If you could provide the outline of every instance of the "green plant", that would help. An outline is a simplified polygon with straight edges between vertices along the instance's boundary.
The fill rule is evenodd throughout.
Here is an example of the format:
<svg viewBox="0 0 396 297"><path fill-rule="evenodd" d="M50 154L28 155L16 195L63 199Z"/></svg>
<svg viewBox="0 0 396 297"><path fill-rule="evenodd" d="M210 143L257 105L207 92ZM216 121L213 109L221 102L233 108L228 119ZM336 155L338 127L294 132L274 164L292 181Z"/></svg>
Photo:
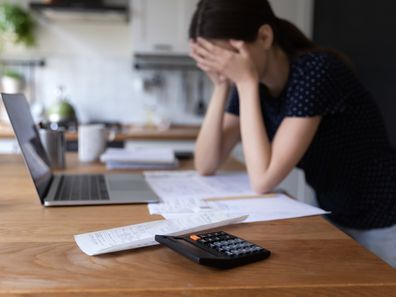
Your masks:
<svg viewBox="0 0 396 297"><path fill-rule="evenodd" d="M23 78L23 76L19 73L15 71L10 69L5 69L3 73L3 77L8 77L13 78L18 80L22 80Z"/></svg>
<svg viewBox="0 0 396 297"><path fill-rule="evenodd" d="M36 25L35 21L30 14L21 7L22 6L6 3L4 4L0 4L0 35L6 35L11 36L13 42L17 44L19 43L23 44L27 46L32 46L36 43L34 32Z"/></svg>

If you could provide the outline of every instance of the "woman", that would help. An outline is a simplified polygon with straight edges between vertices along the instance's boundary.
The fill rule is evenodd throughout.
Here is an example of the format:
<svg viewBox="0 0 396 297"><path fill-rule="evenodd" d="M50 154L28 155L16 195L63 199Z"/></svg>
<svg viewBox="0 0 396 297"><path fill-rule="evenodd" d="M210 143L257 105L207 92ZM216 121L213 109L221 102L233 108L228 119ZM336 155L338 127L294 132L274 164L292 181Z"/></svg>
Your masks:
<svg viewBox="0 0 396 297"><path fill-rule="evenodd" d="M276 18L267 0L201 0L193 17L190 29L192 55L199 67L208 74L214 85L212 98L196 144L195 161L196 169L203 175L213 175L241 139L252 188L259 193L271 191L297 166L305 171L307 181L315 190L320 207L331 212L329 219L347 233L396 268L396 153L389 144L382 119L369 93L360 83L346 61L340 54L320 48L289 22Z"/></svg>

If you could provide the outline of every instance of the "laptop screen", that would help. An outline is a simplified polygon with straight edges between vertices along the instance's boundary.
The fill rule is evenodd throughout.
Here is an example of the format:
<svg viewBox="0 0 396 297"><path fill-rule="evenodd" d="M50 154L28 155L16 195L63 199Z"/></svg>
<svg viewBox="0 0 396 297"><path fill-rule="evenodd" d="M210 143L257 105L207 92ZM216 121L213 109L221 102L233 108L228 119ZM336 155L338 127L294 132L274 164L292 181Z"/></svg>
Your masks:
<svg viewBox="0 0 396 297"><path fill-rule="evenodd" d="M48 190L53 176L50 167L50 163L40 139L37 127L34 122L33 118L31 114L29 105L24 95L20 94L2 94L3 101L22 152L38 193L42 202Z"/></svg>

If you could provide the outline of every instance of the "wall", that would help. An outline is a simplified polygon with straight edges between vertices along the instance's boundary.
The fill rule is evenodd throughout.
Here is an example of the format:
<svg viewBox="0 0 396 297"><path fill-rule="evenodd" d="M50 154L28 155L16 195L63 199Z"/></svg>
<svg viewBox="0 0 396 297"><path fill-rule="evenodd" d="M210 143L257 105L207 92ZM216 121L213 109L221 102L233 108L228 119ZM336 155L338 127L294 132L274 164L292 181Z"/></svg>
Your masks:
<svg viewBox="0 0 396 297"><path fill-rule="evenodd" d="M298 26L302 31L310 37L312 37L313 29L313 20L314 0L269 0L277 16L288 20L292 22Z"/></svg>
<svg viewBox="0 0 396 297"><path fill-rule="evenodd" d="M371 92L383 115L387 126L390 141L396 148L396 91L395 87L396 55L396 39L390 36L395 36L396 20L393 16L396 6L396 2L392 0L383 0L380 5L372 5L372 3L355 0L344 1L340 0L322 0L315 6L315 41L327 47L333 47L345 53L352 61L355 69L364 86ZM337 22L332 21L337 16ZM360 10L355 11L358 5Z"/></svg>

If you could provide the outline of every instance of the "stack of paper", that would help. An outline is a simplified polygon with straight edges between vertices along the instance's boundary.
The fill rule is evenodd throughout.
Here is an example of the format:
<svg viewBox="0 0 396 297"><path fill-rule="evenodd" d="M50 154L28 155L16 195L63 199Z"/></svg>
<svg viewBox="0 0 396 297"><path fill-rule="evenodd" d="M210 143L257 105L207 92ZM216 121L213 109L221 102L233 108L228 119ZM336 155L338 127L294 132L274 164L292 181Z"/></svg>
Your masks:
<svg viewBox="0 0 396 297"><path fill-rule="evenodd" d="M106 163L107 169L170 169L174 168L178 166L178 162L172 149L168 148L152 148L132 147L134 148L122 149L118 149L112 148L108 149L102 154L100 158L102 162Z"/></svg>
<svg viewBox="0 0 396 297"><path fill-rule="evenodd" d="M195 171L152 171L150 172L144 172L146 179L152 188L164 202L173 201L176 199L199 199L197 200L216 197L236 197L250 195L256 195L251 189L248 176L245 172L222 172L215 176L201 176Z"/></svg>
<svg viewBox="0 0 396 297"><path fill-rule="evenodd" d="M130 249L133 249L158 244L154 239L155 235L181 235L187 233L197 232L208 229L215 228L227 225L238 223L246 219L247 215L236 215L224 213L203 214L196 215L169 220L162 220L100 231L76 235L75 240L77 244L82 251L90 256Z"/></svg>
<svg viewBox="0 0 396 297"><path fill-rule="evenodd" d="M272 195L258 196L254 198L226 199L219 201L212 200L198 206L193 206L188 212L185 206L185 212L169 212L170 207L157 209L153 208L152 214L159 214L168 219L181 217L193 213L222 213L224 212L236 215L244 213L248 214L248 217L242 223L288 219L308 216L328 214L328 212L316 207L311 206L288 197L282 194L270 194Z"/></svg>
<svg viewBox="0 0 396 297"><path fill-rule="evenodd" d="M221 173L215 176L205 177L200 176L194 171L162 171L158 172L149 172L145 173L146 179L152 188L161 199L162 203L150 204L148 206L150 214L159 214L168 219L198 213L220 213L224 212L236 214L246 213L250 215L244 222L252 222L285 219L307 216L327 214L327 212L319 208L308 205L293 199L283 194L258 195L252 192L247 174L242 172L235 172Z"/></svg>

